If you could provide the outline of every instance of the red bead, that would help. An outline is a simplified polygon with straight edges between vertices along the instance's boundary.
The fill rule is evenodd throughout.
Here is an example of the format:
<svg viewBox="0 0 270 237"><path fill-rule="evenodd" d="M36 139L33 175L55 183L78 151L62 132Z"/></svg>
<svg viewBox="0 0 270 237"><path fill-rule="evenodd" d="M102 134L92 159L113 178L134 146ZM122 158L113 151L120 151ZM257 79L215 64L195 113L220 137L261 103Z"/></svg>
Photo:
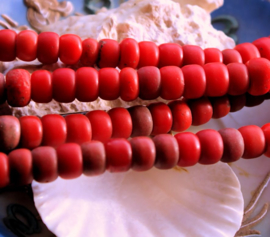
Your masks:
<svg viewBox="0 0 270 237"><path fill-rule="evenodd" d="M8 185L10 180L9 179L9 164L7 155L3 153L0 153L0 189Z"/></svg>
<svg viewBox="0 0 270 237"><path fill-rule="evenodd" d="M120 47L117 41L110 39L104 39L99 41L98 48L99 53L98 54L98 59L97 64L99 68L103 68L108 67L116 68L118 66L120 54Z"/></svg>
<svg viewBox="0 0 270 237"><path fill-rule="evenodd" d="M120 94L120 84L119 73L117 69L113 68L103 68L98 71L99 78L99 95L101 99L108 100L114 100L118 98Z"/></svg>
<svg viewBox="0 0 270 237"><path fill-rule="evenodd" d="M3 29L5 30L0 30L0 61L11 61L15 60L16 56L16 40L17 34L15 31L7 29Z"/></svg>
<svg viewBox="0 0 270 237"><path fill-rule="evenodd" d="M202 97L204 95L206 88L206 78L204 70L202 66L193 64L195 65L188 65L183 67L182 70L184 77L184 82L185 86L183 96L187 99L194 99Z"/></svg>
<svg viewBox="0 0 270 237"><path fill-rule="evenodd" d="M161 98L165 99L166 100L172 100L180 98L182 96L184 89L184 79L182 71L179 67L173 66L165 66L160 69L161 81L161 89L160 94Z"/></svg>
<svg viewBox="0 0 270 237"><path fill-rule="evenodd" d="M131 101L135 100L138 96L139 92L139 81L137 71L132 68L123 68L120 72L119 76L120 80L120 96L122 100L127 101Z"/></svg>
<svg viewBox="0 0 270 237"><path fill-rule="evenodd" d="M204 97L202 97L202 98L194 100L189 100L188 102L192 115L192 125L198 126L207 123L212 117L213 113L213 109L211 103L208 98Z"/></svg>
<svg viewBox="0 0 270 237"><path fill-rule="evenodd" d="M77 63L80 59L82 54L82 42L80 37L76 35L72 34L63 34L59 39L59 57L62 62L68 65L72 65Z"/></svg>
<svg viewBox="0 0 270 237"><path fill-rule="evenodd" d="M24 116L19 118L20 122L21 130L21 135L20 146L24 148L31 149L32 149L39 146L41 144L42 140L43 132L41 120L38 117L34 116Z"/></svg>
<svg viewBox="0 0 270 237"><path fill-rule="evenodd" d="M156 156L155 167L159 169L170 169L174 167L178 163L179 157L179 149L177 141L174 136L173 136L169 134L159 134L153 138L154 143L156 148Z"/></svg>
<svg viewBox="0 0 270 237"><path fill-rule="evenodd" d="M182 48L179 44L173 43L167 43L159 45L159 62L158 67L160 68L166 66L175 66L179 67L182 65L183 59L183 52Z"/></svg>
<svg viewBox="0 0 270 237"><path fill-rule="evenodd" d="M191 126L192 122L192 115L191 111L189 107L185 102L181 101L173 101L168 104L169 108L171 109L172 117L173 122L171 130L174 131L179 132L183 131L187 129Z"/></svg>
<svg viewBox="0 0 270 237"><path fill-rule="evenodd" d="M234 96L228 96L230 103L230 112L235 112L240 110L245 106L246 102L246 94L242 94L244 95Z"/></svg>
<svg viewBox="0 0 270 237"><path fill-rule="evenodd" d="M106 164L108 171L113 172L120 172L127 171L131 167L132 161L132 149L130 144L128 140L119 138L117 139L112 139L105 143L106 157L107 159Z"/></svg>
<svg viewBox="0 0 270 237"><path fill-rule="evenodd" d="M240 54L242 58L243 63L244 63L248 62L250 59L259 58L260 56L260 54L258 50L255 45L251 44L253 43L245 42L247 43L243 43L236 45L234 49L238 51Z"/></svg>
<svg viewBox="0 0 270 237"><path fill-rule="evenodd" d="M55 70L52 74L52 78L53 98L58 102L65 103L69 103L75 100L76 89L75 84L75 71L69 68L60 68Z"/></svg>
<svg viewBox="0 0 270 237"><path fill-rule="evenodd" d="M156 153L155 146L153 140L148 137L135 137L130 140L130 142L132 149L132 169L136 171L146 171L150 169L154 166Z"/></svg>
<svg viewBox="0 0 270 237"><path fill-rule="evenodd" d="M139 46L136 40L129 38L125 38L120 44L120 60L118 66L121 69L125 68L123 67L128 67L136 69L138 65L140 57L140 53Z"/></svg>
<svg viewBox="0 0 270 237"><path fill-rule="evenodd" d="M239 63L231 63L227 65L227 67L229 75L229 85L228 94L233 95L240 95L246 93L248 89L249 85L249 77L247 68L245 64Z"/></svg>
<svg viewBox="0 0 270 237"><path fill-rule="evenodd" d="M38 103L49 103L52 99L52 73L46 70L38 70L34 72L33 72L31 76L31 96L32 100Z"/></svg>
<svg viewBox="0 0 270 237"><path fill-rule="evenodd" d="M265 98L265 96L263 95L257 96L251 95L248 93L245 94L246 98L246 101L245 106L248 107L254 107L259 105L264 102Z"/></svg>
<svg viewBox="0 0 270 237"><path fill-rule="evenodd" d="M222 51L223 59L223 63L227 65L227 64L232 63L243 63L242 58L240 54L237 50L233 49L226 49Z"/></svg>
<svg viewBox="0 0 270 237"><path fill-rule="evenodd" d="M16 184L22 185L26 185L31 183L33 179L32 170L32 156L31 152L27 149L22 148L20 149L14 150L10 152L8 156L10 173L10 179L11 183Z"/></svg>
<svg viewBox="0 0 270 237"><path fill-rule="evenodd" d="M61 115L55 114L50 114L46 115L41 118L43 129L43 136L42 145L45 146L49 146L56 147L62 144L66 141L67 133L66 121L65 120Z"/></svg>
<svg viewBox="0 0 270 237"><path fill-rule="evenodd" d="M248 91L251 95L257 96L265 94L270 90L270 64L269 60L262 58L256 58L249 60L246 65L247 67L249 76L250 84Z"/></svg>
<svg viewBox="0 0 270 237"><path fill-rule="evenodd" d="M233 162L239 160L242 156L244 152L244 142L243 138L241 134L237 129L231 128L225 128L218 131L222 137L223 142L224 146L224 150L223 155L221 159L222 162Z"/></svg>
<svg viewBox="0 0 270 237"><path fill-rule="evenodd" d="M65 117L67 129L67 135L66 142L69 143L73 143L82 144L82 143L90 141L92 137L91 125L89 119L85 116L81 114L72 114L65 116Z"/></svg>
<svg viewBox="0 0 270 237"><path fill-rule="evenodd" d="M98 72L96 69L89 67L80 67L76 72L76 97L79 101L84 102L89 102L93 101L97 99L99 94L99 83Z"/></svg>
<svg viewBox="0 0 270 237"><path fill-rule="evenodd" d="M5 84L5 79L2 73L0 73L0 105L6 102L6 90L5 86L6 82Z"/></svg>
<svg viewBox="0 0 270 237"><path fill-rule="evenodd" d="M151 66L147 66L149 67L144 67L139 69L137 72L138 72L139 80L139 97L144 100L150 100L158 98L160 94L161 86L161 78L160 71L158 68Z"/></svg>
<svg viewBox="0 0 270 237"><path fill-rule="evenodd" d="M263 125L261 128L264 134L265 138L265 144L266 142L265 148L264 155L268 157L270 157L270 123L266 123L268 124Z"/></svg>
<svg viewBox="0 0 270 237"><path fill-rule="evenodd" d="M205 50L204 48L205 60L205 64L208 63L214 62L218 62L222 63L223 61L223 56L220 50L216 48L206 48Z"/></svg>
<svg viewBox="0 0 270 237"><path fill-rule="evenodd" d="M10 106L17 107L22 107L26 106L30 102L31 96L31 91L30 74L29 72L23 69L11 69L6 75L6 85L7 97L7 101Z"/></svg>
<svg viewBox="0 0 270 237"><path fill-rule="evenodd" d="M82 54L80 60L81 63L85 66L94 66L95 62L96 63L98 56L98 42L94 39L89 38L82 41Z"/></svg>
<svg viewBox="0 0 270 237"><path fill-rule="evenodd" d="M244 152L242 157L247 159L251 158L255 158L260 156L264 153L265 149L265 139L264 134L261 128L255 125L250 125L248 126L244 126L238 129L242 136L244 140Z"/></svg>
<svg viewBox="0 0 270 237"><path fill-rule="evenodd" d="M114 108L108 111L108 113L111 119L112 123L112 138L126 138L126 139L130 137L132 130L132 121L131 117L129 113L126 109L119 107L118 108Z"/></svg>
<svg viewBox="0 0 270 237"><path fill-rule="evenodd" d="M256 46L260 54L260 56L269 60L270 60L270 38L268 37L262 37L264 38L260 38L252 42L252 44Z"/></svg>
<svg viewBox="0 0 270 237"><path fill-rule="evenodd" d="M227 67L224 64L220 63L209 63L204 65L204 69L206 77L206 89L205 94L206 96L215 97L222 96L226 94L227 94L229 86L229 76Z"/></svg>
<svg viewBox="0 0 270 237"><path fill-rule="evenodd" d="M170 109L167 105L162 102L156 102L158 103L153 103L148 106L149 109L151 113L153 121L153 129L151 135L156 135L164 133L169 133L167 132L171 131L172 125L172 113Z"/></svg>
<svg viewBox="0 0 270 237"><path fill-rule="evenodd" d="M99 175L105 172L106 168L106 155L104 146L102 142L96 141L90 141L92 142L87 142L82 144L81 146L83 158L83 171L84 175L88 176L92 176Z"/></svg>
<svg viewBox="0 0 270 237"><path fill-rule="evenodd" d="M213 113L212 118L218 119L219 118L225 117L230 111L230 104L229 100L227 96L224 96L220 97L216 97L212 98L211 103L212 101Z"/></svg>
<svg viewBox="0 0 270 237"><path fill-rule="evenodd" d="M60 177L64 179L73 179L78 177L82 175L83 169L83 160L82 153L81 149L79 145L74 143L66 143L59 146L58 147L56 151L57 151L58 171Z"/></svg>
<svg viewBox="0 0 270 237"><path fill-rule="evenodd" d="M110 116L105 111L99 110L95 110L87 113L86 116L90 121L92 129L92 139L95 140L103 142L103 143L107 141L111 138L112 134L112 122Z"/></svg>
<svg viewBox="0 0 270 237"><path fill-rule="evenodd" d="M16 45L16 55L20 60L25 61L32 61L36 59L37 57L37 49L38 35L35 31L29 30L24 30L20 32L19 32L17 36Z"/></svg>
<svg viewBox="0 0 270 237"><path fill-rule="evenodd" d="M44 146L42 147L38 147L32 150L33 168L33 175L35 180L39 182L44 183L51 182L57 179L58 175L58 170L57 157L56 150L53 148L48 146Z"/></svg>
<svg viewBox="0 0 270 237"><path fill-rule="evenodd" d="M131 137L140 136L148 136L151 134L153 127L153 123L152 116L149 110L146 106L142 106L138 105L139 106L134 106L129 108L128 110L131 116L132 120L132 128L133 126Z"/></svg>
<svg viewBox="0 0 270 237"><path fill-rule="evenodd" d="M53 32L43 32L38 35L38 40L37 57L40 62L44 64L52 64L57 62L58 61L59 49L59 35Z"/></svg>
<svg viewBox="0 0 270 237"><path fill-rule="evenodd" d="M194 45L185 45L182 47L183 51L183 65L195 64L203 66L205 63L205 57L204 52L201 47Z"/></svg>
<svg viewBox="0 0 270 237"><path fill-rule="evenodd" d="M17 147L19 143L21 134L20 122L19 121L16 117L8 115L3 115L1 116L0 117L0 150L3 151L8 151L13 149Z"/></svg>
<svg viewBox="0 0 270 237"><path fill-rule="evenodd" d="M147 41L142 41L137 45L139 45L140 57L138 67L139 68L147 66L153 66L157 67L158 66L159 58L159 49L157 45L153 42Z"/></svg>
<svg viewBox="0 0 270 237"><path fill-rule="evenodd" d="M185 167L192 166L198 163L201 153L201 147L199 139L196 134L194 134L190 132L182 132L184 133L179 133L175 135L179 148L180 153L179 157L178 166Z"/></svg>
<svg viewBox="0 0 270 237"><path fill-rule="evenodd" d="M218 162L222 158L224 147L222 138L220 134L216 131L212 129L204 129L206 130L202 130L195 134L198 136L201 146L201 155L199 161L200 164L213 164Z"/></svg>

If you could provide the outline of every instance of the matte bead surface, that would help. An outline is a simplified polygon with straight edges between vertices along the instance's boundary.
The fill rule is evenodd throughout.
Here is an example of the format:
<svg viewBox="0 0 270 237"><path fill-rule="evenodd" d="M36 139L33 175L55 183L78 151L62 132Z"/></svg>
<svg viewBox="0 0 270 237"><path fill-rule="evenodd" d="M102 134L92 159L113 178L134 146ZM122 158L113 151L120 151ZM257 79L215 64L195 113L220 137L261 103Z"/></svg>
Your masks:
<svg viewBox="0 0 270 237"><path fill-rule="evenodd" d="M142 41L137 44L139 45L140 57L138 67L139 68L147 66L153 66L157 67L158 66L159 58L159 49L157 45L153 42L147 41Z"/></svg>
<svg viewBox="0 0 270 237"><path fill-rule="evenodd" d="M205 64L205 57L204 52L201 47L194 45L185 45L182 47L183 51L183 65L187 65L194 64L201 65L201 66Z"/></svg>
<svg viewBox="0 0 270 237"><path fill-rule="evenodd" d="M183 52L182 48L179 44L173 43L167 43L159 45L159 62L158 67L160 68L166 66L175 66L179 67L182 65L183 59Z"/></svg>
<svg viewBox="0 0 270 237"><path fill-rule="evenodd" d="M230 63L243 63L242 58L240 54L237 50L233 49L226 49L222 51L223 59L223 63L226 65Z"/></svg>
<svg viewBox="0 0 270 237"><path fill-rule="evenodd" d="M94 39L89 38L82 41L82 54L80 60L81 63L85 66L94 66L95 62L96 63L98 56L98 42Z"/></svg>
<svg viewBox="0 0 270 237"><path fill-rule="evenodd" d="M252 44L256 46L260 54L260 56L269 60L270 60L270 38L268 37L263 37L261 38L260 38L252 42Z"/></svg>
<svg viewBox="0 0 270 237"><path fill-rule="evenodd" d="M8 185L10 181L9 174L9 163L7 155L3 153L0 153L0 189Z"/></svg>
<svg viewBox="0 0 270 237"><path fill-rule="evenodd" d="M124 38L120 44L120 59L118 67L121 69L122 69L125 67L129 67L135 69L137 68L139 61L140 57L140 53L139 46L136 40L135 40L131 38Z"/></svg>
<svg viewBox="0 0 270 237"><path fill-rule="evenodd" d="M15 31L7 29L5 29L0 31L0 61L11 61L15 60L16 54L16 40L17 34Z"/></svg>
<svg viewBox="0 0 270 237"><path fill-rule="evenodd" d="M223 56L220 50L216 48L206 48L205 50L204 48L205 60L205 64L208 63L214 62L218 62L222 63L223 61Z"/></svg>
<svg viewBox="0 0 270 237"><path fill-rule="evenodd" d="M251 43L247 42L245 43L243 43L236 45L234 49L238 51L240 54L242 58L243 63L245 63L249 61L250 59L259 58L260 56L259 50L258 50L256 46Z"/></svg>
<svg viewBox="0 0 270 237"><path fill-rule="evenodd" d="M221 97L214 97L211 99L211 103L213 108L213 113L212 118L219 119L217 118L221 118L227 115L230 111L230 104L229 100L227 96L223 96Z"/></svg>
<svg viewBox="0 0 270 237"><path fill-rule="evenodd" d="M102 68L109 67L116 68L119 62L120 52L120 47L118 42L114 40L110 39L102 39L104 40L100 40L98 44L98 56L97 63L98 67Z"/></svg>

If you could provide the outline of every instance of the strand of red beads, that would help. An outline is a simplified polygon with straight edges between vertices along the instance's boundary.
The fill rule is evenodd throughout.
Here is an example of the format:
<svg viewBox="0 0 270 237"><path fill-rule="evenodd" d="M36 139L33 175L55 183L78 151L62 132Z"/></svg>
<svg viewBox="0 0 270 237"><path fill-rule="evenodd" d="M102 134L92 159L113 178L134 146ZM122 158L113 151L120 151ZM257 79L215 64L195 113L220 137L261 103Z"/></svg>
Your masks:
<svg viewBox="0 0 270 237"><path fill-rule="evenodd" d="M181 46L174 43L166 43L158 46L153 42L146 41L138 42L133 39L129 38L124 39L120 44L116 41L111 39L103 39L98 42L94 39L88 38L82 41L79 36L72 34L66 34L59 37L55 32L44 32L39 34L30 30L25 30L18 33L8 29L0 30L0 61L13 61L16 57L21 60L26 61L31 61L37 59L43 64L52 64L58 61L58 57L64 63L68 65L72 65L79 62L85 66L92 66L96 65L101 68L110 67L118 67L121 69L125 67L138 68L146 66L153 66L160 67L172 65L180 67L190 64L194 64L203 65L210 62L222 62L225 64L236 62L245 63L251 59L261 57L266 58L270 60L270 37L264 37L256 40L252 43L243 43L238 45L233 49L228 49L221 51L215 48L207 48L203 50L199 46L189 45Z"/></svg>
<svg viewBox="0 0 270 237"><path fill-rule="evenodd" d="M131 169L138 171L145 171L150 169L154 166L159 169L171 169L177 165L183 167L192 166L197 163L206 164L213 164L219 161L228 162L233 162L241 158L249 159L258 157L263 154L270 157L270 122L261 128L255 125L245 126L238 129L230 128L222 129L218 131L211 129L201 130L195 134L188 132L179 133L174 136L167 134L161 134L156 136L152 139L144 136L136 137L129 140L121 138L111 139L104 143L97 141L90 141L79 145L75 143L68 143L62 144L55 148L48 146L44 146L36 148L31 151L24 148L14 150L8 154L0 153L0 188L4 187L10 184L22 185L31 183L33 179L39 182L52 182L59 176L65 179L73 179L78 177L83 174L87 176L98 175L104 173L106 169L110 172L122 172Z"/></svg>
<svg viewBox="0 0 270 237"><path fill-rule="evenodd" d="M69 103L77 99L82 102L90 102L95 100L99 97L105 100L114 100L120 97L123 101L132 101L139 97L144 100L151 100L160 97L167 100L174 100L183 97L187 99L192 99L199 98L203 96L210 97L220 97L226 95L241 95L247 92L252 95L258 96L268 93L270 89L270 61L263 58L250 59L246 64L240 63L231 63L227 65L220 63L209 63L202 66L198 65L188 65L181 68L174 66L168 66L160 68L149 66L143 67L137 70L130 68L124 68L119 72L114 68L103 68L98 71L90 67L83 67L75 71L69 68L61 68L57 69L52 73L46 70L37 70L31 75L26 69L13 69L8 72L5 79L0 73L0 102L7 101L10 106L17 107L27 106L31 99L38 103L49 103L52 99L62 103Z"/></svg>

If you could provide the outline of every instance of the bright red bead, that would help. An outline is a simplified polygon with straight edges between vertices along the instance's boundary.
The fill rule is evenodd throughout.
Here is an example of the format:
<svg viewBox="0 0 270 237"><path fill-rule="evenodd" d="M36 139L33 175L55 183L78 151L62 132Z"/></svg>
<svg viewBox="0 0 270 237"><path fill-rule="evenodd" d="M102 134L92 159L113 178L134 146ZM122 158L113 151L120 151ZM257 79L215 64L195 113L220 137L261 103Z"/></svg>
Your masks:
<svg viewBox="0 0 270 237"><path fill-rule="evenodd" d="M98 71L99 78L99 95L101 99L108 100L114 100L118 98L120 94L120 84L119 73L117 69L113 68L103 68Z"/></svg>
<svg viewBox="0 0 270 237"><path fill-rule="evenodd" d="M17 149L10 152L8 156L9 165L10 173L10 181L12 184L25 185L26 185L31 183L33 179L32 170L32 156L31 152L27 149L21 148L22 149Z"/></svg>
<svg viewBox="0 0 270 237"><path fill-rule="evenodd" d="M205 50L204 48L205 60L205 64L208 63L214 62L218 62L222 63L223 61L223 56L220 50L216 48L206 48Z"/></svg>
<svg viewBox="0 0 270 237"><path fill-rule="evenodd" d="M108 141L111 137L112 135L112 122L110 116L105 111L99 110L95 110L87 113L86 116L90 121L92 129L92 139L95 140L99 141L104 142Z"/></svg>
<svg viewBox="0 0 270 237"><path fill-rule="evenodd" d="M241 158L244 152L244 142L243 138L241 134L237 129L231 128L225 128L218 131L222 137L223 142L224 146L224 151L221 160L223 162L232 162L236 161Z"/></svg>
<svg viewBox="0 0 270 237"><path fill-rule="evenodd" d="M264 38L260 38L252 42L252 44L256 46L260 54L260 56L269 60L270 60L270 38L268 37L262 37Z"/></svg>
<svg viewBox="0 0 270 237"><path fill-rule="evenodd" d="M251 43L247 42L245 43L243 43L236 45L234 49L238 51L240 54L242 58L243 63L245 63L249 61L250 59L259 58L260 56L259 50L256 47L256 46Z"/></svg>
<svg viewBox="0 0 270 237"><path fill-rule="evenodd" d="M9 177L9 164L7 155L3 153L0 153L0 189L8 185L10 180Z"/></svg>
<svg viewBox="0 0 270 237"><path fill-rule="evenodd" d="M27 70L23 69L11 69L6 75L6 85L7 97L7 101L10 106L17 107L22 107L27 106L31 99L31 83L30 74Z"/></svg>
<svg viewBox="0 0 270 237"><path fill-rule="evenodd" d="M17 34L15 31L7 29L5 29L0 31L0 61L11 61L15 60L16 56L16 40Z"/></svg>
<svg viewBox="0 0 270 237"><path fill-rule="evenodd" d="M206 129L200 131L196 133L200 141L201 147L201 155L199 161L200 164L213 164L218 162L222 158L224 147L222 138L220 134L216 130L210 129Z"/></svg>
<svg viewBox="0 0 270 237"><path fill-rule="evenodd" d="M65 116L65 117L67 129L67 135L66 142L69 143L73 143L82 144L82 143L90 141L92 137L91 125L89 119L85 116L81 114L72 114Z"/></svg>
<svg viewBox="0 0 270 237"><path fill-rule="evenodd" d="M156 154L155 144L154 144L153 140L148 137L135 137L130 140L130 142L132 149L132 169L136 171L146 171L150 169L154 166Z"/></svg>
<svg viewBox="0 0 270 237"><path fill-rule="evenodd" d="M89 67L80 67L76 72L76 83L75 81L76 87L76 97L79 101L84 102L89 102L93 101L97 99L99 94L99 83L98 72L96 69Z"/></svg>
<svg viewBox="0 0 270 237"><path fill-rule="evenodd" d="M201 147L199 139L196 134L194 134L190 132L182 132L184 133L179 133L175 135L179 148L179 160L177 165L183 167L193 166L193 165L197 164L200 158L201 152Z"/></svg>
<svg viewBox="0 0 270 237"><path fill-rule="evenodd" d="M69 68L60 68L55 70L52 74L52 79L53 99L54 99L58 102L65 103L69 103L75 100L76 91L75 82L75 71Z"/></svg>
<svg viewBox="0 0 270 237"><path fill-rule="evenodd" d="M171 100L178 99L182 96L184 89L184 79L182 71L179 67L173 66L165 66L160 69L161 81L161 89L160 94L161 98L162 98L166 100Z"/></svg>
<svg viewBox="0 0 270 237"><path fill-rule="evenodd" d="M98 54L98 43L95 39L89 38L82 41L82 54L80 60L81 63L85 66L95 66L93 65L97 62Z"/></svg>
<svg viewBox="0 0 270 237"><path fill-rule="evenodd" d="M194 45L185 45L182 47L183 51L183 65L186 65L195 64L203 66L205 63L205 56L204 52L201 47Z"/></svg>
<svg viewBox="0 0 270 237"><path fill-rule="evenodd" d="M270 157L270 123L266 123L268 124L263 125L261 128L264 134L265 138L265 144L266 142L265 148L264 155L268 157Z"/></svg>
<svg viewBox="0 0 270 237"><path fill-rule="evenodd" d="M38 117L34 116L23 116L19 118L20 122L21 129L21 133L20 146L24 148L31 149L38 147L41 144L42 140L43 132L41 120Z"/></svg>
<svg viewBox="0 0 270 237"><path fill-rule="evenodd" d="M169 133L167 132L171 131L172 125L172 113L170 109L167 105L162 102L156 102L158 103L153 103L148 106L149 109L151 113L153 121L153 129L151 133L152 136L164 133Z"/></svg>
<svg viewBox="0 0 270 237"><path fill-rule="evenodd" d="M265 137L263 132L261 128L255 125L247 125L249 126L244 126L238 129L242 136L244 140L244 152L242 157L247 159L254 158L261 156L264 153L265 149Z"/></svg>
<svg viewBox="0 0 270 237"><path fill-rule="evenodd" d="M58 172L57 155L56 150L53 148L48 146L44 146L42 147L38 147L32 150L33 168L33 176L36 181L43 183L51 182L55 180L58 176Z"/></svg>
<svg viewBox="0 0 270 237"><path fill-rule="evenodd" d="M108 113L111 119L112 123L112 138L129 138L132 132L132 120L130 114L127 109L126 109L119 107L118 108L114 108L108 111Z"/></svg>
<svg viewBox="0 0 270 237"><path fill-rule="evenodd" d="M195 65L187 65L181 68L184 76L184 84L185 84L183 96L187 99L194 99L202 97L204 95L206 88L206 78L204 70L202 66L193 64Z"/></svg>
<svg viewBox="0 0 270 237"><path fill-rule="evenodd" d="M120 138L116 139L111 139L107 142L105 143L106 157L107 158L106 163L107 170L111 172L121 172L129 170L131 166L132 162L132 149L130 144L128 140Z"/></svg>
<svg viewBox="0 0 270 237"><path fill-rule="evenodd" d="M139 97L144 100L150 100L158 98L160 96L161 84L161 78L160 71L157 67L149 66L147 67L143 67L138 70L139 82Z"/></svg>
<svg viewBox="0 0 270 237"><path fill-rule="evenodd" d="M103 68L108 67L116 68L118 66L120 54L120 47L118 42L114 40L110 39L102 39L104 40L100 40L98 46L98 55L97 64L99 68Z"/></svg>
<svg viewBox="0 0 270 237"><path fill-rule="evenodd" d="M4 76L1 72L0 74L0 105L6 102L6 91L5 84L6 84Z"/></svg>
<svg viewBox="0 0 270 237"><path fill-rule="evenodd" d="M157 67L158 66L159 58L159 49L157 45L153 42L147 41L142 41L137 45L139 45L140 57L138 67L139 68L147 66L153 66Z"/></svg>
<svg viewBox="0 0 270 237"><path fill-rule="evenodd" d="M182 48L179 44L173 43L167 43L159 45L159 62L158 67L160 68L166 66L175 66L179 67L182 65L183 59L183 52Z"/></svg>
<svg viewBox="0 0 270 237"><path fill-rule="evenodd" d="M67 143L60 145L56 150L57 154L58 170L59 176L64 179L73 179L78 177L82 175L83 169L83 160L81 148L78 144L72 143Z"/></svg>
<svg viewBox="0 0 270 237"><path fill-rule="evenodd" d="M227 115L230 111L230 104L229 100L227 96L224 96L220 97L215 97L211 99L213 109L213 113L212 118L219 119L217 118L221 118Z"/></svg>
<svg viewBox="0 0 270 237"><path fill-rule="evenodd" d="M42 145L45 146L49 146L56 147L66 142L67 132L66 122L64 118L60 115L56 114L49 114L47 115L46 115L41 118L43 129L43 136Z"/></svg>
<svg viewBox="0 0 270 237"><path fill-rule="evenodd" d="M72 65L77 63L80 59L82 54L82 42L80 37L76 35L72 34L63 34L59 39L59 57L62 62L68 65Z"/></svg>
<svg viewBox="0 0 270 237"><path fill-rule="evenodd" d="M153 138L156 150L156 156L155 167L159 169L170 169L177 165L179 158L179 149L177 141L174 136L173 136L169 134L159 134Z"/></svg>
<svg viewBox="0 0 270 237"><path fill-rule="evenodd" d="M139 46L136 40L135 40L131 38L125 38L120 44L120 60L118 66L121 69L125 68L123 67L128 67L136 69L138 65L140 57L140 53Z"/></svg>
<svg viewBox="0 0 270 237"><path fill-rule="evenodd" d="M223 59L223 63L227 65L227 64L232 63L243 63L242 58L240 54L237 50L233 49L226 49L222 51Z"/></svg>
<svg viewBox="0 0 270 237"><path fill-rule="evenodd" d="M88 176L92 176L99 175L105 172L106 168L106 155L104 145L102 142L96 141L90 141L92 142L87 142L82 144L81 146L83 158L83 171L84 175Z"/></svg>
<svg viewBox="0 0 270 237"><path fill-rule="evenodd" d="M174 131L179 132L183 131L187 129L191 126L192 122L192 115L191 111L189 107L185 102L181 101L173 101L168 104L172 114L172 120L173 122L171 130Z"/></svg>
<svg viewBox="0 0 270 237"><path fill-rule="evenodd" d="M43 32L38 35L37 57L39 61L44 64L52 64L57 62L58 61L59 49L59 35L53 32Z"/></svg>
<svg viewBox="0 0 270 237"><path fill-rule="evenodd" d="M52 99L52 73L46 70L38 70L34 72L33 72L31 76L31 96L32 100L38 103L49 103Z"/></svg>
<svg viewBox="0 0 270 237"><path fill-rule="evenodd" d="M120 96L122 100L127 101L131 101L135 100L138 96L139 92L139 81L137 71L132 68L124 68L120 71L119 75L120 83Z"/></svg>
<svg viewBox="0 0 270 237"><path fill-rule="evenodd" d="M220 63L208 63L203 66L205 72L206 78L206 89L205 94L206 96L215 97L222 96L226 94L227 94L229 86L229 75L227 67L224 64Z"/></svg>
<svg viewBox="0 0 270 237"><path fill-rule="evenodd" d="M249 77L247 68L245 64L239 63L231 63L227 65L227 67L229 75L229 85L228 94L233 95L240 95L246 93L249 87Z"/></svg>
<svg viewBox="0 0 270 237"><path fill-rule="evenodd" d="M255 58L250 60L249 60L246 65L247 67L249 76L250 84L248 91L251 95L256 96L262 95L267 93L270 89L270 61L264 58Z"/></svg>

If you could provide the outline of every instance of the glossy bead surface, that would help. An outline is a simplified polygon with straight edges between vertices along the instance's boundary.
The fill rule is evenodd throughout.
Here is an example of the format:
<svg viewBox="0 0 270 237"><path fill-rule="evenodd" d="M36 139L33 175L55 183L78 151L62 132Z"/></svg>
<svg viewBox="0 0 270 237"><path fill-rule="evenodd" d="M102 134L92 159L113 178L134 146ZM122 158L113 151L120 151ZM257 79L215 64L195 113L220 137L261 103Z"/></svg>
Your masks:
<svg viewBox="0 0 270 237"><path fill-rule="evenodd" d="M216 48L206 48L205 50L204 48L205 60L205 64L208 63L214 62L218 62L222 63L223 61L223 56L220 50Z"/></svg>
<svg viewBox="0 0 270 237"><path fill-rule="evenodd" d="M237 50L233 49L226 49L222 51L223 59L223 63L226 65L230 63L243 63L242 58L240 54Z"/></svg>
<svg viewBox="0 0 270 237"><path fill-rule="evenodd" d="M9 163L7 155L3 153L0 153L0 189L8 185L10 180L9 175Z"/></svg>
<svg viewBox="0 0 270 237"><path fill-rule="evenodd" d="M11 61L15 60L16 56L16 40L17 34L15 31L7 29L5 29L0 31L0 61Z"/></svg>
<svg viewBox="0 0 270 237"><path fill-rule="evenodd" d="M175 66L179 67L182 65L183 59L183 52L182 48L179 44L173 43L167 43L159 45L159 62L158 67L160 68L166 66Z"/></svg>
<svg viewBox="0 0 270 237"><path fill-rule="evenodd" d="M247 42L245 43L243 43L236 45L234 49L238 51L240 54L242 58L243 63L245 63L249 61L251 59L255 58L259 58L260 56L259 50L258 50L256 46L251 43Z"/></svg>
<svg viewBox="0 0 270 237"><path fill-rule="evenodd" d="M110 39L102 39L104 40L100 40L98 44L98 55L97 64L99 68L103 68L108 67L116 68L119 62L120 52L120 47L117 41Z"/></svg>
<svg viewBox="0 0 270 237"><path fill-rule="evenodd" d="M82 54L80 60L81 63L85 66L94 66L95 62L96 63L98 56L98 43L95 39L89 38L88 38L82 41Z"/></svg>
<svg viewBox="0 0 270 237"><path fill-rule="evenodd" d="M182 47L183 53L183 65L186 65L195 64L203 66L205 63L205 57L204 52L201 47L194 45L185 45Z"/></svg>
<svg viewBox="0 0 270 237"><path fill-rule="evenodd" d="M219 119L217 118L221 118L227 115L230 111L230 104L229 100L227 96L223 96L221 97L215 97L211 99L211 103L213 108L213 113L212 118Z"/></svg>
<svg viewBox="0 0 270 237"><path fill-rule="evenodd" d="M45 183L55 181L58 176L58 172L57 155L56 150L53 148L48 146L44 146L42 147L38 147L32 150L33 168L33 176L35 180L41 183Z"/></svg>
<svg viewBox="0 0 270 237"><path fill-rule="evenodd" d="M116 139L111 139L107 142L104 144L106 153L106 167L109 172L123 172L129 170L131 166L132 162L132 149L130 143L126 139L118 138L114 138Z"/></svg>
<svg viewBox="0 0 270 237"><path fill-rule="evenodd" d="M147 41L142 41L137 44L139 45L140 57L138 67L139 68L147 66L153 66L157 67L158 66L159 58L159 49L157 45L153 42Z"/></svg>
<svg viewBox="0 0 270 237"><path fill-rule="evenodd" d="M270 157L270 123L266 123L268 124L263 125L261 128L264 134L265 138L265 149L264 154L265 156Z"/></svg>
<svg viewBox="0 0 270 237"><path fill-rule="evenodd" d="M153 141L155 145L156 151L156 156L155 167L159 169L170 169L177 165L179 158L179 149L177 141L174 136L173 136L169 134L159 134L153 138Z"/></svg>
<svg viewBox="0 0 270 237"><path fill-rule="evenodd" d="M270 60L270 38L268 37L263 37L261 38L260 38L252 42L252 44L256 46L260 54L260 56L269 60Z"/></svg>
<svg viewBox="0 0 270 237"><path fill-rule="evenodd" d="M140 57L140 53L139 46L136 40L135 40L131 38L126 38L122 40L123 41L119 44L120 46L120 59L118 67L121 69L128 67L135 69L137 68L139 61Z"/></svg>
<svg viewBox="0 0 270 237"><path fill-rule="evenodd" d="M132 169L136 171L146 171L150 169L154 166L156 154L156 151L155 146L153 140L148 137L135 137L130 140L130 142L132 149Z"/></svg>

